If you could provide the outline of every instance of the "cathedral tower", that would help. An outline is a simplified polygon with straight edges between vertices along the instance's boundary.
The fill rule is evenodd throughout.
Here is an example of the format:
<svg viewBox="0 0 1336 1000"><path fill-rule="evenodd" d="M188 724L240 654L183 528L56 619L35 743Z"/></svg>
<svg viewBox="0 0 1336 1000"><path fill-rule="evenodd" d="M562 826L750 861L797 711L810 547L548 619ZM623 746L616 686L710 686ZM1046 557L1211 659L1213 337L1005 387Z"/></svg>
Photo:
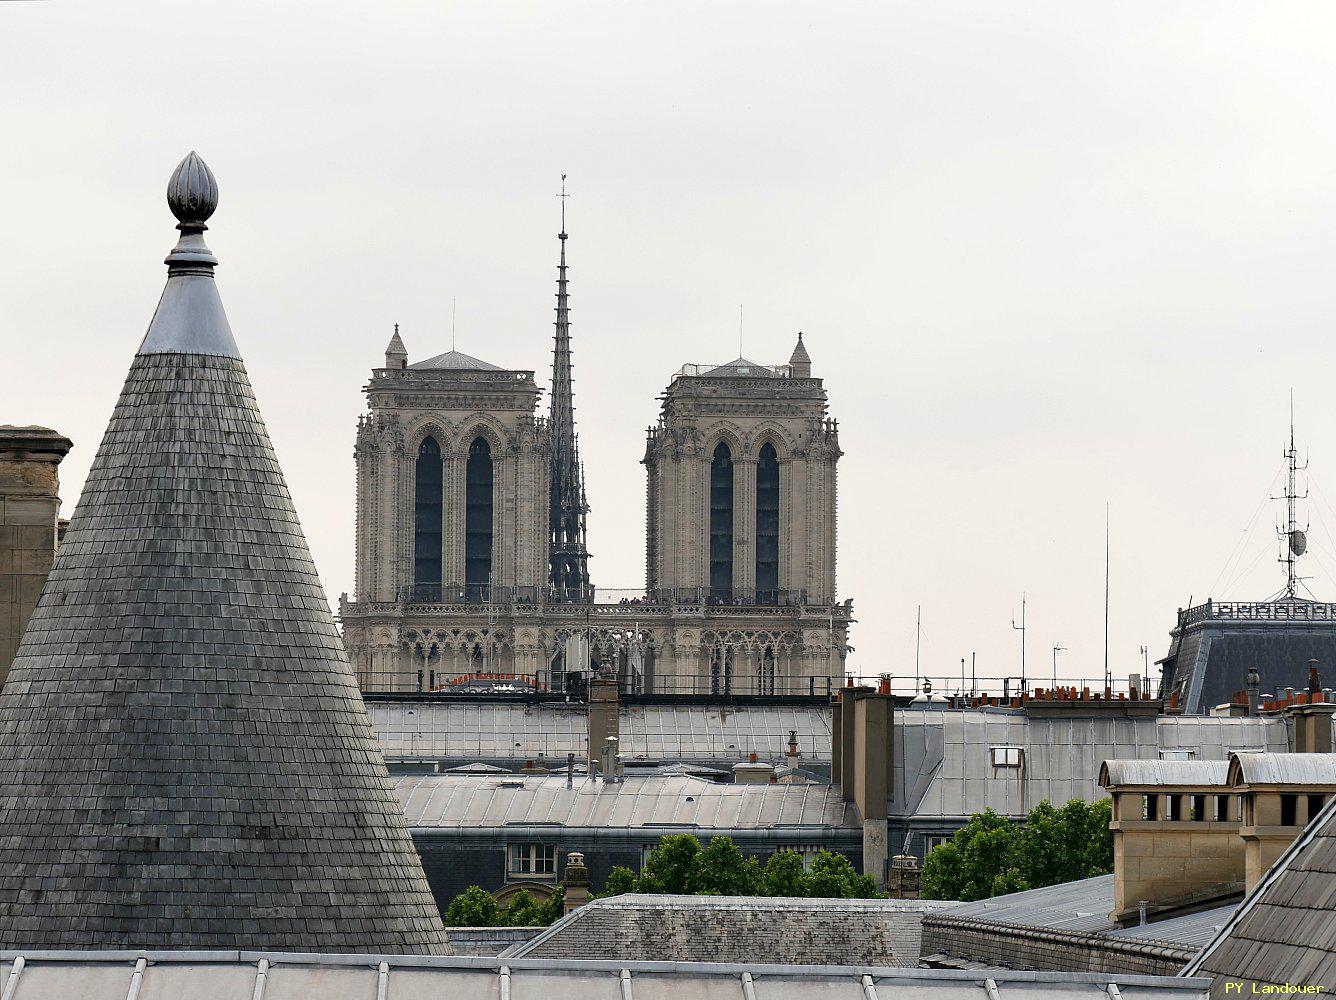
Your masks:
<svg viewBox="0 0 1336 1000"><path fill-rule="evenodd" d="M549 417L536 417L540 393L532 371L503 369L455 350L412 364L397 326L380 367L365 388L370 411L359 421L356 448L357 479L356 594L340 608L350 653L365 691L445 691L521 683L550 687L564 682L566 641L574 634L582 636L576 672L589 670L587 606L593 601L586 543L587 506L575 424L563 180L563 202Z"/></svg>
<svg viewBox="0 0 1336 1000"><path fill-rule="evenodd" d="M659 423L649 430L644 463L647 469L647 588L651 599L681 608L699 605L706 620L694 623L682 614L669 639L675 653L668 663L659 649L657 676L661 688L706 684L712 692L792 690L842 677L849 607L836 604L836 466L841 455L837 423L827 416L827 398L821 380L811 376L811 363L800 333L788 365L765 366L741 357L724 366L686 365L676 374L663 396Z"/></svg>

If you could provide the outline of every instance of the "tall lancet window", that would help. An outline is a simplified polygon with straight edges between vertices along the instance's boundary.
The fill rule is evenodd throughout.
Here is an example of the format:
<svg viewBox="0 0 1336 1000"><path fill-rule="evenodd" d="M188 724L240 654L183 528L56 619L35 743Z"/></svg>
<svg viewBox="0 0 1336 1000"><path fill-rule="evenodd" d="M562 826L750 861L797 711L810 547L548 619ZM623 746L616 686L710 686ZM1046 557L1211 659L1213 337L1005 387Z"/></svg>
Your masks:
<svg viewBox="0 0 1336 1000"><path fill-rule="evenodd" d="M726 443L720 442L715 448L711 464L710 479L710 594L716 600L731 600L733 581L733 540L734 536L733 477L733 463L731 453Z"/></svg>
<svg viewBox="0 0 1336 1000"><path fill-rule="evenodd" d="M470 444L466 470L465 523L465 581L467 597L472 600L488 599L492 565L493 523L493 462L489 445L484 438L478 437Z"/></svg>
<svg viewBox="0 0 1336 1000"><path fill-rule="evenodd" d="M413 583L417 589L439 588L442 582L442 550L443 484L441 451L438 443L433 437L426 437L421 443L416 461L414 511L414 568ZM423 592L418 595L423 600L440 600L439 595Z"/></svg>
<svg viewBox="0 0 1336 1000"><path fill-rule="evenodd" d="M772 444L766 443L760 450L756 470L755 583L757 603L774 605L778 600L779 576L779 518L780 496L779 467L776 451Z"/></svg>

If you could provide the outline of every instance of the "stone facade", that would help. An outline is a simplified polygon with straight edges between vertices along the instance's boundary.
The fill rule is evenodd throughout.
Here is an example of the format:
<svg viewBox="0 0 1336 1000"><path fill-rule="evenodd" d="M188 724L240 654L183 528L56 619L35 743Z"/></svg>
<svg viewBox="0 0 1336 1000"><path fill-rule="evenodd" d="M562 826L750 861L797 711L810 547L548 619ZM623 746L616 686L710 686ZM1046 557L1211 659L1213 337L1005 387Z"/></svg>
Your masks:
<svg viewBox="0 0 1336 1000"><path fill-rule="evenodd" d="M68 439L45 427L4 425L0 427L0 685L6 677L29 618L51 568L58 542L60 505L58 466L72 445Z"/></svg>
<svg viewBox="0 0 1336 1000"><path fill-rule="evenodd" d="M357 475L356 594L341 610L350 656L364 690L420 690L441 687L472 673L532 673L546 667L556 644L529 609L543 605L549 573L548 539L550 438L546 421L534 415L540 393L531 371L507 371L455 352L409 366L397 333L385 361L365 388L370 412L359 421L355 451ZM483 441L491 466L489 564L484 583L469 580L467 506L470 451L479 451ZM435 553L424 552L414 513L428 499L440 510ZM425 447L439 454L439 477L419 480L418 468ZM437 569L429 575L422 570L434 555Z"/></svg>
<svg viewBox="0 0 1336 1000"><path fill-rule="evenodd" d="M398 331L366 389L369 410L357 427L356 593L340 607L348 651L365 692L444 691L509 684L542 690L580 688L595 670L617 674L628 692L683 694L825 694L843 677L851 602L836 602L836 465L840 455L837 425L826 416L826 395L800 340L788 366L762 366L741 360L721 367L686 366L670 382L659 424L650 430L644 462L648 472L647 589L634 592L560 589L551 584L555 540L549 515L554 442L551 419L536 416L539 393L532 372L505 370L454 351L411 365ZM467 550L477 517L470 514L469 457L479 440L486 441L492 468L488 575L472 575ZM727 489L719 493L718 448L727 450ZM440 473L422 474L423 447L432 470L439 451ZM731 538L721 560L719 537Z"/></svg>
<svg viewBox="0 0 1336 1000"><path fill-rule="evenodd" d="M647 594L671 609L655 636L660 690L686 692L799 693L843 676L850 605L836 603L837 464L841 454L837 423L827 416L827 398L821 380L811 377L811 362L800 337L788 365L766 366L741 358L722 366L686 365L675 375L664 394L659 422L648 431L644 462L647 472Z"/></svg>

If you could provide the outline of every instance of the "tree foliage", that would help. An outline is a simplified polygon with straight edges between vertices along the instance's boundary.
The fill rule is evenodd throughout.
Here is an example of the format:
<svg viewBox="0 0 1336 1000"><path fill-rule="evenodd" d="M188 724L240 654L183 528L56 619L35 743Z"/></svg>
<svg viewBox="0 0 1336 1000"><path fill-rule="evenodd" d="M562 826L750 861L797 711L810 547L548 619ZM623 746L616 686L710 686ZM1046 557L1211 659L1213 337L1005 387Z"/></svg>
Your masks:
<svg viewBox="0 0 1336 1000"><path fill-rule="evenodd" d="M1094 804L1075 799L1058 809L1046 800L1037 805L1021 823L1014 823L989 809L974 816L949 842L934 849L927 858L921 879L924 898L970 901L1110 873L1113 866L1113 841L1110 829L1111 801L1105 798Z"/></svg>
<svg viewBox="0 0 1336 1000"><path fill-rule="evenodd" d="M730 837L713 837L704 848L693 834L664 836L653 849L639 875L625 867L614 867L605 884L603 897L633 892L733 896L786 896L840 898L871 898L879 895L874 878L859 874L845 856L821 851L806 871L801 854L787 850L772 854L763 865L757 858L744 856Z"/></svg>
<svg viewBox="0 0 1336 1000"><path fill-rule="evenodd" d="M445 926L466 927L509 926L546 926L560 917L564 909L564 888L559 886L550 898L540 901L533 898L527 890L521 890L502 908L494 896L479 886L472 886L453 899L446 909L444 920Z"/></svg>

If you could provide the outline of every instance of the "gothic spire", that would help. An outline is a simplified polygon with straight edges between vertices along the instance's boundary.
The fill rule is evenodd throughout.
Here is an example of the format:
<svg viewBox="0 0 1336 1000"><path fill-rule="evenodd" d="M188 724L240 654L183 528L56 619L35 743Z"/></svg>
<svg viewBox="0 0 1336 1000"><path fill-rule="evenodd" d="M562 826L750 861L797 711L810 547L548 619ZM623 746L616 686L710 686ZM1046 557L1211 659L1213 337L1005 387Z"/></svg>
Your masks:
<svg viewBox="0 0 1336 1000"><path fill-rule="evenodd" d="M560 600L584 600L590 596L586 541L586 518L587 512L574 418L572 363L567 282L565 204L567 194L562 174L560 248L552 381L549 419L553 444L550 478L550 582Z"/></svg>

